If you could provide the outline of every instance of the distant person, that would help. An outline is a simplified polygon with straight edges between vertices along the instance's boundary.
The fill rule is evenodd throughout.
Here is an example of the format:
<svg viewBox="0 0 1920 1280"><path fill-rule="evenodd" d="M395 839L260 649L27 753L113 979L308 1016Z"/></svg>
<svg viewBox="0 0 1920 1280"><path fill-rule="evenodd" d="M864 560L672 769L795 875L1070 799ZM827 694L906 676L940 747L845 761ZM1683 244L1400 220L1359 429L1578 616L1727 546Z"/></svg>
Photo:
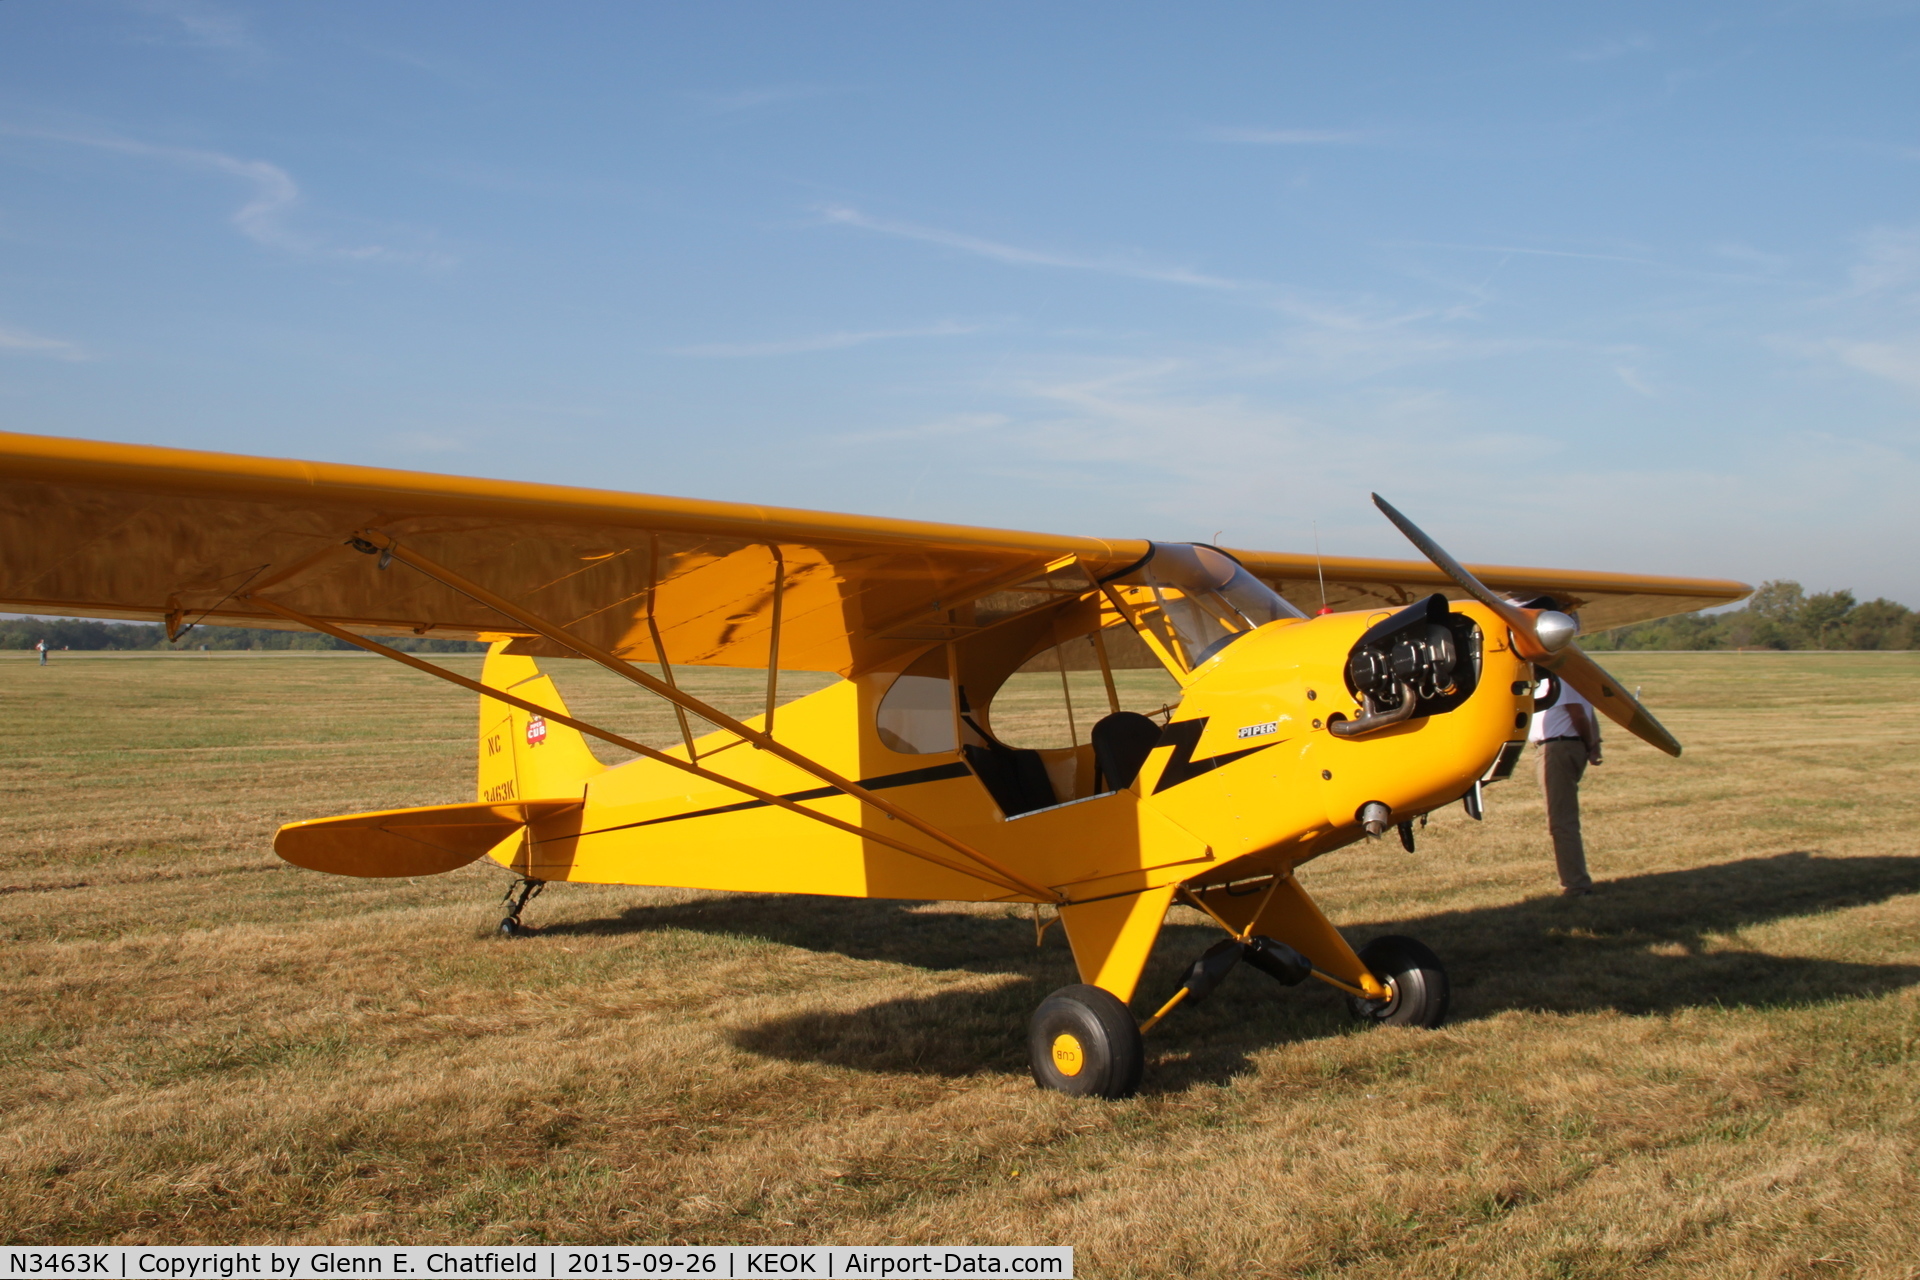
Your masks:
<svg viewBox="0 0 1920 1280"><path fill-rule="evenodd" d="M36 647L39 653L39 665L43 666L47 665L47 654L49 646L43 637L38 642Z"/></svg>
<svg viewBox="0 0 1920 1280"><path fill-rule="evenodd" d="M1579 788L1587 767L1602 764L1602 750L1597 715L1588 699L1555 675L1537 707L1528 734L1534 746L1539 779L1544 798L1563 897L1588 896L1594 892L1584 852L1579 803ZM1558 602L1547 596L1527 601L1523 608L1558 609Z"/></svg>

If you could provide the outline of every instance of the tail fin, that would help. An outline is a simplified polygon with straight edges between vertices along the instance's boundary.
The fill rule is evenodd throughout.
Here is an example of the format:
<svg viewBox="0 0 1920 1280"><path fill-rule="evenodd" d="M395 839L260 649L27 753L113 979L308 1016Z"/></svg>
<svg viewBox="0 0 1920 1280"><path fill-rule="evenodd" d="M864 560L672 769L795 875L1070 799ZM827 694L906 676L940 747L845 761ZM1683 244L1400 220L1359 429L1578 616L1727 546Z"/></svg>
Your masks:
<svg viewBox="0 0 1920 1280"><path fill-rule="evenodd" d="M586 780L606 768L593 755L578 731L485 696L480 700L478 798L481 802L500 803L529 800L579 798ZM550 678L542 674L533 659L504 653L509 641L497 641L489 648L481 681L493 689L509 691L537 705L562 714L570 713Z"/></svg>

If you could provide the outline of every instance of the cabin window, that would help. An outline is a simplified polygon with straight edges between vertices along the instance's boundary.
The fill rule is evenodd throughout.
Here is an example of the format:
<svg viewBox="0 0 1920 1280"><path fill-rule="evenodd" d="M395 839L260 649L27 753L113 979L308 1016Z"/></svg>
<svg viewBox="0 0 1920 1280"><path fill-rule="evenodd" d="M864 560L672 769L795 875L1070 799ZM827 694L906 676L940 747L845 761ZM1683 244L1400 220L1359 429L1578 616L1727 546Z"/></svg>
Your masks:
<svg viewBox="0 0 1920 1280"><path fill-rule="evenodd" d="M1116 708L1164 718L1162 714L1179 702L1181 691L1178 684L1161 666L1111 670L1111 695L1091 636L1079 636L1043 650L1025 663L994 693L989 723L995 738L1011 747L1047 750L1088 744L1093 725ZM1106 637L1111 646L1115 638L1111 630Z"/></svg>
<svg viewBox="0 0 1920 1280"><path fill-rule="evenodd" d="M924 654L896 678L880 702L876 715L876 733L885 747L900 754L937 754L957 751L952 686L948 677L945 647Z"/></svg>
<svg viewBox="0 0 1920 1280"><path fill-rule="evenodd" d="M1223 552L1202 544L1154 543L1149 558L1114 583L1144 626L1153 630L1183 668L1190 671L1240 637L1262 625L1280 619L1303 619L1305 615Z"/></svg>

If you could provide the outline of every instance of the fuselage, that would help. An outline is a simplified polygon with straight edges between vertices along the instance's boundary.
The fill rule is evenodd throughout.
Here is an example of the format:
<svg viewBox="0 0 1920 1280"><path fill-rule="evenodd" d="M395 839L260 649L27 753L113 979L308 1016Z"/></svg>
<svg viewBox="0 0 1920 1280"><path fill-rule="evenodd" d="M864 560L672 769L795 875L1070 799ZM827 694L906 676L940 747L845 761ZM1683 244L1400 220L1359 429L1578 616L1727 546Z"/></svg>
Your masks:
<svg viewBox="0 0 1920 1280"><path fill-rule="evenodd" d="M778 710L778 739L1075 902L1177 882L1201 887L1291 867L1362 838L1362 806L1383 804L1397 823L1456 800L1487 772L1506 744L1523 740L1531 704L1530 665L1516 655L1503 624L1478 605L1453 609L1474 627L1469 692L1442 714L1420 715L1357 737L1341 737L1333 727L1366 715L1365 696L1351 686L1346 668L1357 641L1387 614L1380 611L1272 621L1240 636L1183 675L1182 696L1139 772L1126 787L1096 791L1093 751L1088 743L1039 753L1058 803L1009 817L961 750L908 754L886 744L875 723L878 705L915 658L829 686ZM897 898L1019 901L1004 886L941 867L642 758L575 779L580 809L542 822L493 851L496 859L533 878L552 880ZM702 767L938 851L888 816L725 733L715 733L693 744ZM531 734L526 714L497 703L483 709L482 737L511 743L521 799L535 799L524 781L573 744L544 726ZM499 799L500 781L489 783L483 746L482 798Z"/></svg>

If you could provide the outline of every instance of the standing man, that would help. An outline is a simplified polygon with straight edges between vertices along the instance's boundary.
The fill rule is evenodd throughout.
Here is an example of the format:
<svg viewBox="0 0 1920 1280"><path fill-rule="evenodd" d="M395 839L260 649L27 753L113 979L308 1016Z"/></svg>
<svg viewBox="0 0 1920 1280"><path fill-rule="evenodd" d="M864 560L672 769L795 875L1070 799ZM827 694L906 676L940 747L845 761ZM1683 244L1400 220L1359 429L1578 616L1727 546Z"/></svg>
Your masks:
<svg viewBox="0 0 1920 1280"><path fill-rule="evenodd" d="M39 665L43 666L47 665L47 656L48 646L46 640L43 638L38 641L37 648L39 655Z"/></svg>
<svg viewBox="0 0 1920 1280"><path fill-rule="evenodd" d="M1588 896L1594 892L1585 857L1579 809L1579 787L1587 767L1603 763L1597 715L1588 700L1557 676L1552 676L1550 691L1537 703L1528 738L1534 745L1539 779L1545 798L1548 820L1563 897ZM1558 601L1545 597L1526 602L1526 608L1559 609Z"/></svg>

